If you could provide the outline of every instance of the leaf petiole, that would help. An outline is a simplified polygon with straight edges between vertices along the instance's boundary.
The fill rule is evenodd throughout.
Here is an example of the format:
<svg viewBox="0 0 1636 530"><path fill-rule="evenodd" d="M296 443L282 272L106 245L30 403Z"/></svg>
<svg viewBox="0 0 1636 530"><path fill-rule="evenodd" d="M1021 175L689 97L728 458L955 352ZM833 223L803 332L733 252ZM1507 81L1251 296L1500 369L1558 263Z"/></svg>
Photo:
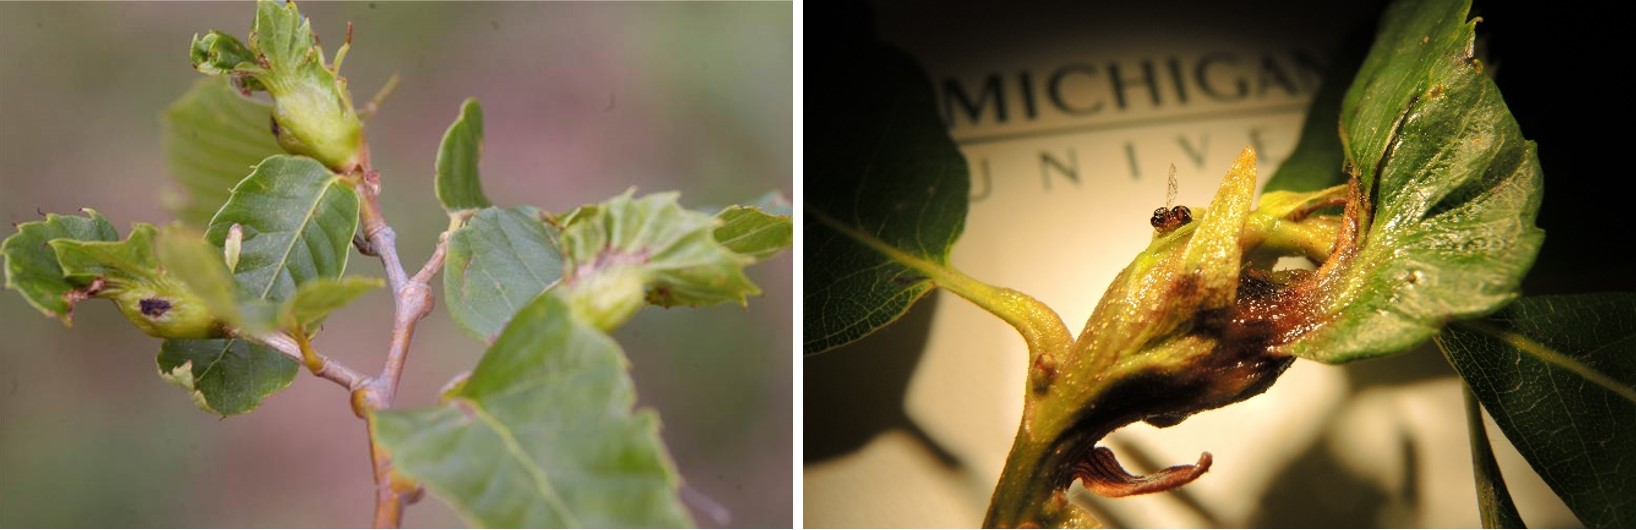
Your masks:
<svg viewBox="0 0 1636 530"><path fill-rule="evenodd" d="M975 279L949 266L922 259L899 249L835 219L820 211L808 208L810 217L895 261L923 274L937 286L947 289L1000 318L1018 330L1030 349L1030 364L1037 362L1042 354L1065 351L1074 340L1058 314L1050 308L1032 297L1012 289L990 285Z"/></svg>
<svg viewBox="0 0 1636 530"><path fill-rule="evenodd" d="M1471 447L1474 475L1481 519L1484 528L1526 528L1515 507L1493 454L1482 418L1481 406L1469 387L1462 385ZM1441 339L1437 340L1441 348Z"/></svg>

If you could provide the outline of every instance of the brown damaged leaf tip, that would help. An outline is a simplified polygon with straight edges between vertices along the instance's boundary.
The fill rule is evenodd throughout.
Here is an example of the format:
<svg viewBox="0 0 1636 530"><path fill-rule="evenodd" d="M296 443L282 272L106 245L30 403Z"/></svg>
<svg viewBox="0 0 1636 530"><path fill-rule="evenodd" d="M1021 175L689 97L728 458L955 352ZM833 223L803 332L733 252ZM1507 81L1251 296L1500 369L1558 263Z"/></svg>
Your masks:
<svg viewBox="0 0 1636 530"><path fill-rule="evenodd" d="M1196 464L1172 466L1144 476L1132 475L1120 465L1111 449L1104 447L1095 447L1091 455L1074 467L1075 478L1081 481L1088 490L1103 497L1119 497L1165 491L1185 485L1198 478L1209 469L1212 463L1212 454L1204 451Z"/></svg>

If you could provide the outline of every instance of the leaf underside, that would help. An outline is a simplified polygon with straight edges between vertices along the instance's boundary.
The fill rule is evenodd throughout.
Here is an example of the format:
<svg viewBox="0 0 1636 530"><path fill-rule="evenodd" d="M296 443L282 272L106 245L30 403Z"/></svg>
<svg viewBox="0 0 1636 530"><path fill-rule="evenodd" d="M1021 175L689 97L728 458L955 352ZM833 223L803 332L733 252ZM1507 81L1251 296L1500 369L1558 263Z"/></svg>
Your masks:
<svg viewBox="0 0 1636 530"><path fill-rule="evenodd" d="M804 227L806 246L803 351L811 355L852 342L896 320L933 287L927 278L860 241L866 237L930 263L946 264L950 250L964 227L970 183L966 161L942 124L928 78L910 57L878 42L856 43L861 53L832 53L819 62L818 69L874 82L845 84L826 96L835 99L834 107L854 110L845 116L819 117L809 148L809 188L805 207L810 221Z"/></svg>
<svg viewBox="0 0 1636 530"><path fill-rule="evenodd" d="M309 333L316 331L318 325L326 318L328 314L345 306L363 294L384 286L383 279L352 276L337 278L320 278L302 284L297 291L280 309L280 328L299 330Z"/></svg>
<svg viewBox="0 0 1636 530"><path fill-rule="evenodd" d="M487 342L496 336L515 313L541 292L556 284L563 274L563 259L558 248L558 235L555 229L542 222L537 211L528 207L506 209L490 207L480 211L449 237L444 275L445 304L453 320L474 337Z"/></svg>
<svg viewBox="0 0 1636 530"><path fill-rule="evenodd" d="M544 293L519 311L449 403L432 409L376 411L372 423L376 440L391 454L397 472L418 481L475 527L680 527L691 524L676 496L677 481L673 466L658 437L658 421L651 411L631 411L635 396L619 346L601 332L572 318L570 308L552 292Z"/></svg>
<svg viewBox="0 0 1636 530"><path fill-rule="evenodd" d="M229 197L233 187L263 159L283 152L270 132L271 106L240 95L225 76L199 79L183 96L168 108L162 118L164 147L172 174L186 195L166 202L181 221L195 227L204 228Z"/></svg>
<svg viewBox="0 0 1636 530"><path fill-rule="evenodd" d="M244 413L253 410L268 396L289 386L298 373L298 363L273 349L237 339L166 339L156 359L160 375L188 390L201 408L224 416ZM187 373L175 373L180 369Z"/></svg>
<svg viewBox="0 0 1636 530"><path fill-rule="evenodd" d="M446 211L452 213L480 209L492 205L482 191L478 166L482 153L483 131L483 113L480 103L474 98L468 98L462 105L460 114L454 123L447 129L440 145L436 161L435 182L436 195Z"/></svg>
<svg viewBox="0 0 1636 530"><path fill-rule="evenodd" d="M1636 293L1526 297L1486 319L1449 326L1437 340L1446 356L1515 447L1587 527L1628 528L1636 526L1636 452Z"/></svg>
<svg viewBox="0 0 1636 530"><path fill-rule="evenodd" d="M793 228L790 213L778 214L758 206L731 206L716 214L723 223L713 231L715 239L732 252L760 260L765 259L789 247L793 242Z"/></svg>

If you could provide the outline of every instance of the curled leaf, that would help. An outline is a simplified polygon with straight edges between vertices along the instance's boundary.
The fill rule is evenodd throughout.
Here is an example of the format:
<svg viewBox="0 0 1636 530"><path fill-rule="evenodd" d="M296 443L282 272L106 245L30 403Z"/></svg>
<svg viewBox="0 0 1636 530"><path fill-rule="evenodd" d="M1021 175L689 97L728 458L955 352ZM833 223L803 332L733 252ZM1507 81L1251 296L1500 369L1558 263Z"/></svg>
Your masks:
<svg viewBox="0 0 1636 530"><path fill-rule="evenodd" d="M1088 458L1075 467L1075 475L1089 491L1105 497L1119 497L1170 490L1190 482L1209 470L1213 460L1210 452L1203 453L1196 464L1172 466L1144 476L1132 475L1120 465L1111 449L1096 446Z"/></svg>
<svg viewBox="0 0 1636 530"><path fill-rule="evenodd" d="M1518 297L1520 280L1531 266L1545 234L1533 224L1540 204L1542 175L1534 145L1525 139L1495 85L1473 54L1476 20L1468 18L1466 2L1395 2L1383 16L1380 35L1347 94L1341 116L1342 139L1356 189L1334 255L1307 281L1290 289L1308 293L1302 303L1312 307L1310 329L1279 349L1297 356L1333 363L1396 354L1432 338L1447 322L1486 316Z"/></svg>
<svg viewBox="0 0 1636 530"><path fill-rule="evenodd" d="M482 190L478 166L482 153L483 131L483 113L479 100L469 97L462 104L460 114L445 132L437 156L435 177L436 195L446 211L453 215L492 206Z"/></svg>
<svg viewBox="0 0 1636 530"><path fill-rule="evenodd" d="M781 208L776 201L763 205L729 206L716 215L723 223L713 232L716 240L733 252L760 260L765 259L791 246L793 239L792 219L787 202ZM783 199L773 194L769 194L776 200Z"/></svg>
<svg viewBox="0 0 1636 530"><path fill-rule="evenodd" d="M73 302L84 298L83 293L76 297L71 294L88 285L65 278L55 252L47 243L53 240L98 241L116 241L119 237L115 227L94 210L85 209L86 217L69 215L47 214L44 220L27 222L16 226L17 232L7 237L0 245L0 253L5 256L5 284L7 288L15 290L32 305L46 315L60 319L64 325L71 325Z"/></svg>
<svg viewBox="0 0 1636 530"><path fill-rule="evenodd" d="M236 72L248 72L256 69L254 53L234 37L213 29L203 36L195 35L191 46L190 59L194 68L200 72L209 75L217 75Z"/></svg>
<svg viewBox="0 0 1636 530"><path fill-rule="evenodd" d="M156 229L151 225L138 223L125 241L84 241L57 239L49 243L56 254L64 276L71 281L96 286L86 295L113 300L126 319L150 336L166 338L209 338L222 336L224 332L221 322L212 311L210 302L192 290L176 276L163 269L157 255L154 240Z"/></svg>
<svg viewBox="0 0 1636 530"><path fill-rule="evenodd" d="M746 297L761 293L742 270L755 260L732 251L716 239L715 231L722 221L708 215L683 209L677 202L678 193L657 193L635 199L633 190L602 203L581 208L561 218L563 255L566 260L563 285L571 306L607 330L625 321L644 302L667 307L679 305L699 306L728 302L747 303Z"/></svg>
<svg viewBox="0 0 1636 530"><path fill-rule="evenodd" d="M253 25L250 32L248 48L231 37L216 31L195 38L190 50L190 59L200 72L211 75L229 74L243 91L266 90L274 99L271 127L278 144L287 152L311 157L338 171L347 172L357 168L361 160L363 144L362 125L352 104L345 80L338 75L338 65L333 68L325 64L324 54L311 29L310 21L301 15L295 1L259 0Z"/></svg>

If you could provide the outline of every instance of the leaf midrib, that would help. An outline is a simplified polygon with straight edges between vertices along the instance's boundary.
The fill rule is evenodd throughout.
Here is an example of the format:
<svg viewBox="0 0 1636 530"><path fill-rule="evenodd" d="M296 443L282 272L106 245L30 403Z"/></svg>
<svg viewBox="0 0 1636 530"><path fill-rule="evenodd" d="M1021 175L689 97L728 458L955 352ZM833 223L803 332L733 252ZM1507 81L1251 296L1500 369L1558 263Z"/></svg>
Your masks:
<svg viewBox="0 0 1636 530"><path fill-rule="evenodd" d="M1481 321L1460 321L1452 325L1491 336L1524 353L1529 354L1545 364L1565 370L1613 393L1636 405L1636 388L1625 386L1620 382L1550 347L1533 340L1524 335ZM1630 338L1625 337L1611 342Z"/></svg>
<svg viewBox="0 0 1636 530"><path fill-rule="evenodd" d="M293 235L280 258L274 265L275 269L283 269L287 267L289 256L297 241L302 239L306 229L316 217L320 205L329 193L330 189L339 177L332 175L324 181L298 226L293 231ZM277 270L270 276L260 296L261 300L266 300L273 286L277 284L278 276Z"/></svg>
<svg viewBox="0 0 1636 530"><path fill-rule="evenodd" d="M529 456L509 428L487 411L483 404L471 398L458 398L469 404L474 415L495 432L507 449L507 453L522 463L522 468L529 474L542 498L552 505L552 508L562 515L567 527L581 527L582 525L560 496L555 491L544 471L537 462Z"/></svg>

